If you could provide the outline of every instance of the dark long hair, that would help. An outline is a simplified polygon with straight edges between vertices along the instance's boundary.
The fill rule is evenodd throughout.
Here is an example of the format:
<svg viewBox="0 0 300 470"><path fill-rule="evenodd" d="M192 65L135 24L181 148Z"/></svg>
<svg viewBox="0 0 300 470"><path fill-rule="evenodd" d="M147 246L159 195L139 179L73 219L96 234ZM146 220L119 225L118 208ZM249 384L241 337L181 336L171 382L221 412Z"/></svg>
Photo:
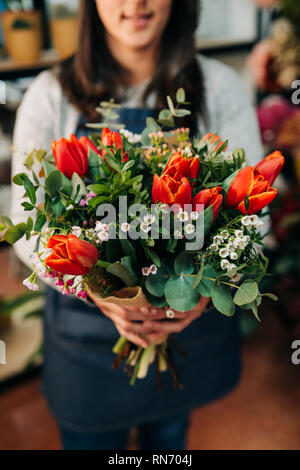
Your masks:
<svg viewBox="0 0 300 470"><path fill-rule="evenodd" d="M106 43L105 36L105 30L98 14L95 1L87 0L81 0L79 18L79 40L77 52L70 58L62 62L59 67L58 78L63 90L71 103L73 104L90 120L99 120L99 115L95 112L95 108L101 100L107 100L111 98L118 100L116 93L117 88L122 82L123 72L122 68L112 56ZM170 95L174 99L178 88L183 87L191 104L192 115L179 123L192 128L200 114L205 118L205 92L201 69L197 60L194 42L194 33L199 15L200 0L174 0L169 20L162 37L160 54L155 73L143 96L144 103L151 92L155 90L157 98L157 107L164 107L166 103L166 96Z"/></svg>

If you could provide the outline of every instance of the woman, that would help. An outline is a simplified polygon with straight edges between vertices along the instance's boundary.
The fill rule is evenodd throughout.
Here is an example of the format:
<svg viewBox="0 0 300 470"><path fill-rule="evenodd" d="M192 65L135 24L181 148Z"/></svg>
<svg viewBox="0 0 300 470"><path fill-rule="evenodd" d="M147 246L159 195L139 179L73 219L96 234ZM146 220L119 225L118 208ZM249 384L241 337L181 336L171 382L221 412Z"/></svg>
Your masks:
<svg viewBox="0 0 300 470"><path fill-rule="evenodd" d="M51 409L59 424L65 449L125 449L129 427L138 426L141 449L183 449L189 412L194 408L221 397L235 386L240 376L240 342L237 318L225 318L213 310L202 314L208 299L203 299L192 312L177 314L174 320L162 323L160 319L165 317L165 310L134 312L115 306L100 305L102 312L94 305L64 297L49 287L47 294L47 306L45 316L45 355L43 379L43 389ZM95 118L94 108L101 100L113 97L122 103L120 120L132 132L141 132L146 117L153 114L156 108L163 105L167 94L174 96L178 87L183 86L192 105L192 116L184 124L203 132L213 130L230 139L232 147L242 146L246 148L250 162L255 163L263 156L254 113L238 78L230 68L215 61L196 55L194 41L197 13L197 0L161 0L82 0L80 14L80 37L78 50L74 57L64 62L57 70L42 72L31 85L18 112L14 140L16 150L31 146L49 148L53 140L74 132L78 135L89 134L82 124ZM110 369L113 356L111 349L120 332L138 345L146 346L139 333L149 333L151 340L166 333L177 332L177 340L188 353L188 358L176 357L184 386L183 390L173 391L169 374L163 374L163 395L158 394L154 367L150 370L146 379L140 380L131 389L126 374ZM20 206L21 194L16 186L13 197L13 217L15 222L23 216ZM22 242L17 245L18 256L27 264L33 247ZM23 170L21 154L15 151L13 173Z"/></svg>

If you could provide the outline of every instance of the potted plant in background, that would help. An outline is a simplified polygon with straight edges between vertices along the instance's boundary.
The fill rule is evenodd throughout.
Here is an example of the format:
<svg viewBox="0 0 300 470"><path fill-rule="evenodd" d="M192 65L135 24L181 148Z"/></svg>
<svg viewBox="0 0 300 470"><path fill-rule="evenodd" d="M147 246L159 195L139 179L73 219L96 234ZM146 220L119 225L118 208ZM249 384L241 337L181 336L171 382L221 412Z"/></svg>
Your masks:
<svg viewBox="0 0 300 470"><path fill-rule="evenodd" d="M26 9L26 6L22 0L14 1L6 0L7 9L1 15L2 26L5 45L8 53L12 58L18 62L27 63L33 62L38 59L40 53L42 48L42 19L40 11L32 9Z"/></svg>
<svg viewBox="0 0 300 470"><path fill-rule="evenodd" d="M52 43L60 58L65 58L71 56L75 52L77 47L78 25L77 8L73 9L62 3L57 3L52 7L50 25Z"/></svg>

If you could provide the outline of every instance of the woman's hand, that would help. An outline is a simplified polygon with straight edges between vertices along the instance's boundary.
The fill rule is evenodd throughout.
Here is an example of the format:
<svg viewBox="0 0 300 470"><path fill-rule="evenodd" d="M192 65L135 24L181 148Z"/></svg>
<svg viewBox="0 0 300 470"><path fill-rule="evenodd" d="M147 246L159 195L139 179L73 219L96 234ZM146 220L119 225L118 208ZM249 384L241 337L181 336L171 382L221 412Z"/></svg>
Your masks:
<svg viewBox="0 0 300 470"><path fill-rule="evenodd" d="M145 348L151 343L139 335L146 335L154 331L152 319L165 318L165 313L164 309L153 309L149 303L149 308L144 307L140 309L129 307L125 307L109 302L100 301L94 298L90 291L89 296L102 312L106 316L112 320L120 335L125 337L132 342L144 348Z"/></svg>
<svg viewBox="0 0 300 470"><path fill-rule="evenodd" d="M186 312L177 312L173 310L176 316L171 320L162 322L156 319L152 321L153 328L155 331L148 335L148 340L153 341L170 334L180 332L188 326L197 318L201 315L211 299L206 297L201 297L200 301L194 309L190 311ZM160 318L167 318L165 313L163 317L162 317L160 312L159 314Z"/></svg>

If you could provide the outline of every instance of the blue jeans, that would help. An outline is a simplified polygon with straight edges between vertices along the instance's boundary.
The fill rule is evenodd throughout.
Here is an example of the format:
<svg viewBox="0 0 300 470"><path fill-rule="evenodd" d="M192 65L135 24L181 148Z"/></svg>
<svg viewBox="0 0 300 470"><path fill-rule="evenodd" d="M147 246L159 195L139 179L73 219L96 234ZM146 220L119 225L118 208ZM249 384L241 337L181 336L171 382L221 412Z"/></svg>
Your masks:
<svg viewBox="0 0 300 470"><path fill-rule="evenodd" d="M139 444L139 449L144 450L185 450L185 437L188 424L188 415L180 416L166 418L156 421L142 424L138 426ZM126 450L128 435L130 429L128 428L117 430L98 433L80 433L60 426L63 448L65 450Z"/></svg>

